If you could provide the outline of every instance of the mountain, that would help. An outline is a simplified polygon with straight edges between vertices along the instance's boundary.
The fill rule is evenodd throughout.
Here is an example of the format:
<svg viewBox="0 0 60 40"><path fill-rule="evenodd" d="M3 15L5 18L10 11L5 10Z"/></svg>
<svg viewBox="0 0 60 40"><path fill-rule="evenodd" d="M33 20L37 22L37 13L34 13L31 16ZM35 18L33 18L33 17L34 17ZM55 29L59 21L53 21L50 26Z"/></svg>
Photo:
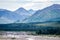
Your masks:
<svg viewBox="0 0 60 40"><path fill-rule="evenodd" d="M28 11L23 8L20 8L15 11L14 12L20 15L21 15L23 20L26 18L30 17L31 15Z"/></svg>
<svg viewBox="0 0 60 40"><path fill-rule="evenodd" d="M14 21L4 17L0 17L0 24L2 24L13 23Z"/></svg>
<svg viewBox="0 0 60 40"><path fill-rule="evenodd" d="M54 20L52 21L56 20L57 22L59 17L60 19L60 5L58 4L54 4L50 6L41 10L39 10L35 13L33 14L35 15L33 15L25 21L23 22L41 22L50 21ZM56 18L58 19L55 19Z"/></svg>
<svg viewBox="0 0 60 40"><path fill-rule="evenodd" d="M6 22L5 21L9 23L9 21L6 20L8 20L12 21L10 22L14 21L22 19L20 15L16 13L12 12L8 10L2 9L0 9L0 21L3 21L1 22L0 23L4 22L2 23Z"/></svg>
<svg viewBox="0 0 60 40"><path fill-rule="evenodd" d="M36 11L32 9L28 10L31 15L33 15Z"/></svg>

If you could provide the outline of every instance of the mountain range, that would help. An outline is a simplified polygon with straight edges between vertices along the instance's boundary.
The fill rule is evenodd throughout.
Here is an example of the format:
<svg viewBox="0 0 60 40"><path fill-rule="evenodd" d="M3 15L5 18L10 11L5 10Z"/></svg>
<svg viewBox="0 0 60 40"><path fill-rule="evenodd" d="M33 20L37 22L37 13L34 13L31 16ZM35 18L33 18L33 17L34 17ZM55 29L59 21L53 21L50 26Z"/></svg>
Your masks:
<svg viewBox="0 0 60 40"><path fill-rule="evenodd" d="M59 4L55 4L53 5L52 5L41 10L39 10L36 12L29 18L24 22L26 22L30 23L31 22L39 22L52 21L60 21L60 5Z"/></svg>
<svg viewBox="0 0 60 40"><path fill-rule="evenodd" d="M31 16L32 14L28 12L30 11L28 11L23 8L20 8L18 9L17 10L13 12L5 9L0 9L0 23L9 23L18 22L19 21L20 22L25 19ZM32 12L33 12L33 11L32 10Z"/></svg>
<svg viewBox="0 0 60 40"><path fill-rule="evenodd" d="M22 16L23 19L27 18L32 15L28 12L30 11L28 11L23 8L20 8L15 11L14 12Z"/></svg>
<svg viewBox="0 0 60 40"><path fill-rule="evenodd" d="M8 10L2 9L0 9L0 20L2 23L4 19L4 23L6 21L8 23L9 23L8 21L9 19L11 23L13 20L13 22L17 20L20 20L21 18L22 17L18 14Z"/></svg>
<svg viewBox="0 0 60 40"><path fill-rule="evenodd" d="M0 23L17 23L17 22L21 23L25 23L36 22L40 22L53 21L60 21L60 4L54 4L41 10L36 10L38 11L32 10L34 9L27 10L23 8L18 8L18 9L14 11L10 11L5 9L0 9Z"/></svg>
<svg viewBox="0 0 60 40"><path fill-rule="evenodd" d="M32 9L28 10L28 12L32 15L37 11L35 10Z"/></svg>
<svg viewBox="0 0 60 40"><path fill-rule="evenodd" d="M35 10L30 9L32 10L27 10L21 7L21 8L16 9L18 10L13 11L18 14L23 18L19 20L21 21L20 22L22 22L22 20L24 20L28 18L33 15L34 11Z"/></svg>

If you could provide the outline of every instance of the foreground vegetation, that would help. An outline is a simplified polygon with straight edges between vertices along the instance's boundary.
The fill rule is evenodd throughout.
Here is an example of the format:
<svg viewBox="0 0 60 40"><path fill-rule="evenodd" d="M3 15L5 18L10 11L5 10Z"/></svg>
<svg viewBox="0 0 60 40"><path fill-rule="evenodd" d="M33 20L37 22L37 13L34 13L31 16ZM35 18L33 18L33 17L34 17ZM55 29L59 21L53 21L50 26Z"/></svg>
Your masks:
<svg viewBox="0 0 60 40"><path fill-rule="evenodd" d="M38 23L40 22L34 23L19 23L7 24L0 24L0 31L34 31L37 32L35 33L39 35L42 34L46 34L44 35L48 34L52 34L51 35L53 34L56 35L60 35L60 21L56 22L50 22Z"/></svg>

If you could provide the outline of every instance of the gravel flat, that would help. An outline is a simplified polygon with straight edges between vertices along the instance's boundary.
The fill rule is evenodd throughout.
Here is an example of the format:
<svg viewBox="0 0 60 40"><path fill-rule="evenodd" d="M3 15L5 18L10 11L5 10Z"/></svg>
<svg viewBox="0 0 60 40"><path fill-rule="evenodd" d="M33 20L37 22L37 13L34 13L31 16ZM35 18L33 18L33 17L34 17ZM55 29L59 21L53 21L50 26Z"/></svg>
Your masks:
<svg viewBox="0 0 60 40"><path fill-rule="evenodd" d="M52 37L46 36L39 36L27 35L0 35L0 40L60 40L60 37L56 37L50 36Z"/></svg>
<svg viewBox="0 0 60 40"><path fill-rule="evenodd" d="M30 32L12 32L0 31L0 40L60 40L60 37L59 36L47 35L26 35L32 33Z"/></svg>

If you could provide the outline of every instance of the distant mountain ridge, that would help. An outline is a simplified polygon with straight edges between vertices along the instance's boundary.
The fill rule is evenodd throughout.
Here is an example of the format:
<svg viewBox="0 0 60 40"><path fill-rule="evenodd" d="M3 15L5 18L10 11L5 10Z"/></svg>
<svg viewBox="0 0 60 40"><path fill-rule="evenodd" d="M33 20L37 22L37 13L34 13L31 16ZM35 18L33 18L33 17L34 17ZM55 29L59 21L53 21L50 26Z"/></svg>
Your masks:
<svg viewBox="0 0 60 40"><path fill-rule="evenodd" d="M15 12L21 15L25 15L29 15L29 12L23 8L18 8ZM25 14L25 13L26 13L27 14Z"/></svg>
<svg viewBox="0 0 60 40"><path fill-rule="evenodd" d="M14 11L10 11L5 9L0 9L0 23L6 23L4 22L8 23L20 21L18 22L21 23L21 21L31 16L32 14L28 12L30 11L28 11L23 8L19 8L19 9L13 12ZM2 18L3 18L3 19L2 20ZM10 21L9 22L9 20L10 20Z"/></svg>
<svg viewBox="0 0 60 40"><path fill-rule="evenodd" d="M29 11L28 9L29 13L33 14L37 11L36 10L30 9Z"/></svg>
<svg viewBox="0 0 60 40"><path fill-rule="evenodd" d="M22 8L19 8L15 11L14 12L22 16L22 20L20 22L25 19L30 17L32 14L27 10L21 7Z"/></svg>
<svg viewBox="0 0 60 40"><path fill-rule="evenodd" d="M20 20L21 19L21 16L16 13L13 12L8 10L5 10L5 9L0 9L0 19L3 17L4 20L6 20L6 23L8 20L12 20L10 22L13 21L13 22L17 20ZM1 21L3 22L3 20L0 20ZM9 19L7 20L7 19ZM8 22L8 23L10 23ZM5 18L6 18L6 19Z"/></svg>
<svg viewBox="0 0 60 40"><path fill-rule="evenodd" d="M12 22L17 23L17 22L22 23L26 23L35 22L39 22L52 21L60 21L60 4L54 4L41 10L36 10L38 11L32 10L34 9L27 10L23 8L19 8L15 11L11 11L4 9L0 9L0 23L6 23L4 22L9 23L14 23ZM7 20L7 21L6 22L6 20Z"/></svg>
<svg viewBox="0 0 60 40"><path fill-rule="evenodd" d="M38 10L38 11L34 13L34 15L27 19L25 22L42 22L49 21L53 21L50 19L59 18L60 18L60 5L59 4L55 4L50 6L46 8L45 8L42 10ZM57 19L57 21L58 21L58 20Z"/></svg>
<svg viewBox="0 0 60 40"><path fill-rule="evenodd" d="M0 24L5 24L10 23L14 23L14 21L5 17L0 17Z"/></svg>

